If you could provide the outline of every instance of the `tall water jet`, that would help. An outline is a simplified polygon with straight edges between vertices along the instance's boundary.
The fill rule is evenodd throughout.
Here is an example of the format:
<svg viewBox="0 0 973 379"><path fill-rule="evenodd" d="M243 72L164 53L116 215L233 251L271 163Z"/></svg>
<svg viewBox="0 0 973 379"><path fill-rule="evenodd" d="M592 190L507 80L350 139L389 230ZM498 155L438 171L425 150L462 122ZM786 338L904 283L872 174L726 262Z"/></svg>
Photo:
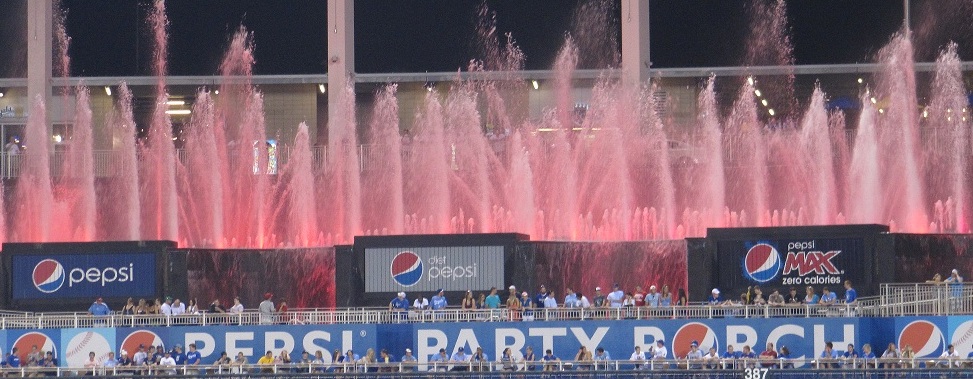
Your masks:
<svg viewBox="0 0 973 379"><path fill-rule="evenodd" d="M964 83L956 44L952 42L937 59L936 73L931 90L932 96L929 106L924 112L927 128L935 138L934 143L952 145L945 149L940 149L935 146L930 146L925 150L937 155L939 159L927 159L928 165L926 171L931 178L927 178L931 194L930 198L945 202L952 198L952 209L946 209L947 214L951 216L944 220L937 220L942 231L968 232L970 228L969 221L971 214L968 181L970 146L970 125L965 119L968 114L968 100ZM942 167L950 167L943 171Z"/></svg>
<svg viewBox="0 0 973 379"><path fill-rule="evenodd" d="M403 175L402 170L402 139L399 128L399 109L396 97L397 85L388 85L378 92L368 128L368 142L370 146L365 157L369 163L362 175L362 199L363 229L368 230L387 230L394 235L404 233L404 210L402 186Z"/></svg>
<svg viewBox="0 0 973 379"><path fill-rule="evenodd" d="M70 200L69 219L71 223L67 226L72 234L71 239L77 241L96 241L97 207L93 153L93 131L91 106L89 98L89 92L86 87L78 86L75 92L77 97L75 108L72 142L68 147L64 168L59 186L64 187L64 191L73 194Z"/></svg>
<svg viewBox="0 0 973 379"><path fill-rule="evenodd" d="M314 187L314 177L312 169L312 158L307 124L302 122L298 128L291 154L290 160L284 172L288 184L286 192L288 194L287 207L288 211L287 240L299 246L311 246L316 240L318 231Z"/></svg>
<svg viewBox="0 0 973 379"><path fill-rule="evenodd" d="M412 230L411 233L447 233L450 211L449 206L451 197L449 191L448 180L451 174L451 148L445 139L445 125L442 106L435 90L426 94L421 110L417 112L414 124L415 138L408 146L410 153L407 159L408 168L405 177L405 210L407 214L414 214L421 220L426 220L427 230Z"/></svg>
<svg viewBox="0 0 973 379"><path fill-rule="evenodd" d="M114 110L108 119L115 147L112 151L112 164L110 168L110 176L106 197L99 200L103 218L101 232L102 237L111 240L141 240L141 209L138 160L136 137L136 128L132 108L132 95L126 84L122 83L119 88Z"/></svg>
<svg viewBox="0 0 973 379"><path fill-rule="evenodd" d="M219 164L222 160L217 149L215 110L214 105L209 93L205 91L199 91L193 105L192 116L186 132L188 136L185 147L188 180L185 185L189 188L183 197L183 207L187 208L187 219L195 221L183 227L188 230L185 236L191 241L210 241L210 246L223 247L221 243L224 236L224 188L221 176L223 167Z"/></svg>
<svg viewBox="0 0 973 379"><path fill-rule="evenodd" d="M31 110L28 116L24 140L24 146L27 151L19 156L20 176L15 190L14 205L16 221L14 224L15 234L11 240L23 242L51 242L54 200L52 189L49 152L51 139L48 133L45 104L42 97L38 96L31 103Z"/></svg>
<svg viewBox="0 0 973 379"><path fill-rule="evenodd" d="M515 132L510 142L509 185L505 189L508 208L511 214L510 225L507 231L527 234L539 235L535 229L537 208L535 204L534 181L530 165L529 152L522 140L520 132ZM543 236L543 229L538 233Z"/></svg>
<svg viewBox="0 0 973 379"><path fill-rule="evenodd" d="M870 93L866 91L862 95L861 102L863 107L858 122L857 134L852 151L852 157L847 179L847 195L845 206L847 222L860 224L869 223L881 223L886 221L883 210L882 173L880 165L880 150L877 127L877 119L878 113L870 99Z"/></svg>
<svg viewBox="0 0 973 379"><path fill-rule="evenodd" d="M838 209L833 157L829 126L829 119L825 104L825 96L820 87L816 85L810 103L801 123L801 139L803 147L803 155L807 160L804 166L809 168L810 195L811 222L816 225L825 225L833 223Z"/></svg>
<svg viewBox="0 0 973 379"><path fill-rule="evenodd" d="M319 203L323 201L325 208L317 213L322 221L319 225L328 225L327 230L333 231L343 239L349 239L361 232L362 222L361 209L361 171L355 107L355 95L352 87L332 89L342 93L337 119L329 119L328 127L335 131L330 134L337 137L338 141L329 141L326 171L318 185L319 191Z"/></svg>
<svg viewBox="0 0 973 379"><path fill-rule="evenodd" d="M699 139L701 143L699 149L701 154L698 174L689 188L699 188L699 192L691 204L697 209L702 209L706 214L706 224L713 226L723 226L723 211L726 204L725 197L726 188L723 157L722 132L714 87L716 78L711 76L707 81L705 86L698 96L697 105L697 120L700 134Z"/></svg>
<svg viewBox="0 0 973 379"><path fill-rule="evenodd" d="M903 231L912 232L922 232L927 230L929 225L919 164L921 151L917 150L919 134L914 61L912 43L909 35L900 33L893 37L891 42L879 52L881 67L876 95L888 101L888 107L879 115L880 132L879 136L884 155L882 159L885 164L881 171L887 174L884 187L886 219L894 220Z"/></svg>
<svg viewBox="0 0 973 379"><path fill-rule="evenodd" d="M149 127L147 144L144 149L141 171L142 185L142 220L143 236L147 238L174 240L178 240L178 201L175 177L176 168L175 149L172 138L172 125L170 117L166 114L168 98L165 86L168 35L167 31L168 21L165 12L165 1L156 0L149 19L153 34L153 40L155 47L153 59L153 73L156 77L157 84L154 108Z"/></svg>
<svg viewBox="0 0 973 379"><path fill-rule="evenodd" d="M744 219L742 226L768 226L770 222L764 214L769 211L767 154L765 148L763 134L763 125L758 118L753 84L749 82L742 86L738 97L726 122L726 132L724 136L724 151L729 152L728 164L730 169L727 173L727 204L731 210L745 211L753 220Z"/></svg>
<svg viewBox="0 0 973 379"><path fill-rule="evenodd" d="M472 216L482 232L485 223L481 221L489 217L491 204L490 200L492 191L488 172L490 163L488 142L483 136L480 114L477 107L473 84L456 83L448 93L444 109L444 119L449 128L447 132L447 139L454 148L452 156L455 165L450 182L451 208L452 216L458 217L458 232L466 229L466 215ZM461 217L456 212L463 212Z"/></svg>

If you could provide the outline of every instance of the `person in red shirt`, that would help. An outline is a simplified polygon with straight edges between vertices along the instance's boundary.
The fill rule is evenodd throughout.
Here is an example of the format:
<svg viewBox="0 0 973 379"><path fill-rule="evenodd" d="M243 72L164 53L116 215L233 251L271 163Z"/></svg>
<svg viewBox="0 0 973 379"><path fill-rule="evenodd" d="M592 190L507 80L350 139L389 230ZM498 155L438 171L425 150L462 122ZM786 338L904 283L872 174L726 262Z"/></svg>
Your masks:
<svg viewBox="0 0 973 379"><path fill-rule="evenodd" d="M776 367L776 362L778 355L774 347L773 343L768 342L767 345L766 350L762 352L759 356L759 358L763 367Z"/></svg>
<svg viewBox="0 0 973 379"><path fill-rule="evenodd" d="M636 286L636 290L633 295L634 303L635 307L644 307L646 304L645 297L645 293L642 288L641 286Z"/></svg>

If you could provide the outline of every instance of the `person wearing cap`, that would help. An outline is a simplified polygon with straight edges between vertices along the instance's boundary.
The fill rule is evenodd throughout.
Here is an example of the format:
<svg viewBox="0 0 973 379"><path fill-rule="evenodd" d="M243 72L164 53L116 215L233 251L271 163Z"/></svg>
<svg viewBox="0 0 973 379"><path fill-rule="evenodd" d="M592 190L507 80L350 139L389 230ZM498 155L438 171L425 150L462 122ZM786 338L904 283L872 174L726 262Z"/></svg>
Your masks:
<svg viewBox="0 0 973 379"><path fill-rule="evenodd" d="M409 302L406 296L406 292L399 292L396 297L391 300L389 304L389 311L394 312L393 317L398 322L404 319L404 316L406 316L409 309Z"/></svg>
<svg viewBox="0 0 973 379"><path fill-rule="evenodd" d="M172 297L168 296L165 299L164 303L160 305L159 309L161 314L169 316L173 315L171 306L172 304Z"/></svg>
<svg viewBox="0 0 973 379"><path fill-rule="evenodd" d="M545 285L541 284L538 292L534 299L534 304L535 308L542 309L545 307L545 301L549 295Z"/></svg>
<svg viewBox="0 0 973 379"><path fill-rule="evenodd" d="M522 314L522 321L534 321L534 314L533 310L534 306L534 302L530 298L529 294L525 291L521 293L520 306Z"/></svg>
<svg viewBox="0 0 973 379"><path fill-rule="evenodd" d="M406 348L405 353L400 359L402 371L407 372L412 372L416 371L416 366L417 360L412 351L411 348Z"/></svg>
<svg viewBox="0 0 973 379"><path fill-rule="evenodd" d="M448 302L446 298L444 293L444 289L441 288L436 291L436 295L433 296L430 301L430 308L433 310L444 310L448 306Z"/></svg>
<svg viewBox="0 0 973 379"><path fill-rule="evenodd" d="M470 356L466 355L464 347L460 346L450 359L450 362L454 363L453 368L449 371L469 371Z"/></svg>
<svg viewBox="0 0 973 379"><path fill-rule="evenodd" d="M176 363L174 359L169 352L165 352L160 360L158 364L160 366L169 368L168 370L162 371L169 375L175 375L177 372L176 368Z"/></svg>
<svg viewBox="0 0 973 379"><path fill-rule="evenodd" d="M260 313L260 324L272 324L274 319L275 306L272 300L273 296L272 292L268 292L264 294L264 300L259 304L258 309Z"/></svg>
<svg viewBox="0 0 973 379"><path fill-rule="evenodd" d="M944 280L944 283L948 285L951 291L950 296L951 309L955 311L959 308L961 298L963 297L963 277L960 276L957 269L952 269L951 272L950 277Z"/></svg>
<svg viewBox="0 0 973 379"><path fill-rule="evenodd" d="M138 366L142 366L145 362L148 357L147 353L146 353L144 344L140 344L138 347L138 351L135 352L133 356L133 361L134 365Z"/></svg>
<svg viewBox="0 0 973 379"><path fill-rule="evenodd" d="M687 354L685 358L687 361L687 367L690 369L701 369L702 367L701 363L703 356L703 352L699 348L699 344L697 340L693 340L690 345L690 350Z"/></svg>
<svg viewBox="0 0 973 379"><path fill-rule="evenodd" d="M88 311L89 314L95 316L107 316L110 312L109 307L104 303L102 297L98 297L89 308Z"/></svg>
<svg viewBox="0 0 973 379"><path fill-rule="evenodd" d="M181 345L176 344L171 354L171 355L177 366L183 366L186 364L187 358L186 354L185 354Z"/></svg>
<svg viewBox="0 0 973 379"><path fill-rule="evenodd" d="M660 294L657 289L656 285L650 285L648 294L644 295L645 299L642 306L647 306L653 308L659 307ZM636 306L640 306L637 303Z"/></svg>
<svg viewBox="0 0 973 379"><path fill-rule="evenodd" d="M602 292L602 287L595 287L595 296L593 299L593 307L598 308L602 308L607 306L606 298Z"/></svg>
<svg viewBox="0 0 973 379"><path fill-rule="evenodd" d="M134 366L134 362L131 358L129 352L123 349L124 350L120 350L119 355L117 361L117 366L124 367L129 367Z"/></svg>
<svg viewBox="0 0 973 379"><path fill-rule="evenodd" d="M665 361L668 357L668 351L665 345L665 341L662 339L656 339L656 345L652 351L652 360L661 361ZM664 369L668 368L668 365L663 363L664 364L653 364L654 368L659 369Z"/></svg>
<svg viewBox="0 0 973 379"><path fill-rule="evenodd" d="M446 371L448 367L449 363L449 357L446 352L445 348L441 348L438 353L431 356L428 362L433 364L429 366L429 371Z"/></svg>
<svg viewBox="0 0 973 379"><path fill-rule="evenodd" d="M707 303L712 306L718 305L722 303L722 299L720 295L720 290L716 288L712 288L711 294L707 299Z"/></svg>

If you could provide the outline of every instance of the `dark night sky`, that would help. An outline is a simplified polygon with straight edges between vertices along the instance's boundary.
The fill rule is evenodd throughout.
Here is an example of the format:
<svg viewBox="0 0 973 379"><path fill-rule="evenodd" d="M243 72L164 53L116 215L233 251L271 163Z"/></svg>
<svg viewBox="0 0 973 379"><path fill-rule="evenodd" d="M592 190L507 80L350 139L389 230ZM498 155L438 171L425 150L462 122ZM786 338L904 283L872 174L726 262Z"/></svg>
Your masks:
<svg viewBox="0 0 973 379"><path fill-rule="evenodd" d="M168 0L167 5L170 22L170 73L174 75L213 75L229 37L241 24L255 33L257 74L290 74L323 73L326 65L326 0L257 1L253 0ZM474 45L475 9L481 0L356 0L356 72L399 72L454 71L476 56ZM902 23L901 1L889 0L787 0L789 20L797 64L849 63L867 62ZM740 64L746 41L748 17L746 1L651 0L651 29L652 61L656 67L723 66ZM69 10L68 31L71 37L72 76L147 75L152 52L145 20L150 0L62 0ZM527 56L526 69L548 69L572 24L572 16L580 0L542 1L487 1L496 14L500 33L511 32ZM973 49L970 33L972 0L913 0L913 24L917 32L917 60L933 60L935 51L949 39L960 41L960 54L968 60ZM7 77L23 76L25 54L25 0L0 0L0 52L0 75Z"/></svg>

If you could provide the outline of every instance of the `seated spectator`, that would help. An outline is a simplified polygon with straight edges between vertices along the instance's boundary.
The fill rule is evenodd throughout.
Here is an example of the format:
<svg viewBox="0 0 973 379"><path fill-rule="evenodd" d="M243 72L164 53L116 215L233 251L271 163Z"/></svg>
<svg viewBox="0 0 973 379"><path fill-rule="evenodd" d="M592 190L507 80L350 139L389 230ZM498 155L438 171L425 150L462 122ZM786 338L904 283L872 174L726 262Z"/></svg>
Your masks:
<svg viewBox="0 0 973 379"><path fill-rule="evenodd" d="M517 371L518 369L516 358L512 354L512 349L508 347L504 349L504 350L500 358L501 368L504 371Z"/></svg>
<svg viewBox="0 0 973 379"><path fill-rule="evenodd" d="M249 364L247 359L243 352L238 352L236 357L232 364L233 367L231 371L234 373L241 374L247 371L245 367Z"/></svg>
<svg viewBox="0 0 973 379"><path fill-rule="evenodd" d="M88 375L98 375L97 368L102 365L103 362L98 362L96 359L96 355L93 351L88 353L88 359L83 363L84 371Z"/></svg>
<svg viewBox="0 0 973 379"><path fill-rule="evenodd" d="M469 371L470 356L466 355L464 347L460 346L450 359L450 361L454 364L451 371Z"/></svg>
<svg viewBox="0 0 973 379"><path fill-rule="evenodd" d="M445 348L441 348L438 354L433 355L428 362L432 364L429 366L429 370L432 371L436 370L441 371L446 371L448 367L449 363L449 357L446 352Z"/></svg>
<svg viewBox="0 0 973 379"><path fill-rule="evenodd" d="M219 299L215 299L210 305L209 310L210 313L215 314L224 314L227 312L225 308L220 303Z"/></svg>
<svg viewBox="0 0 973 379"><path fill-rule="evenodd" d="M723 303L723 299L720 297L720 293L719 289L715 288L711 291L711 295L707 298L707 303L712 306L715 305L719 305Z"/></svg>
<svg viewBox="0 0 973 379"><path fill-rule="evenodd" d="M780 294L778 289L775 288L769 297L768 296L767 304L773 306L781 306L786 304L784 297Z"/></svg>
<svg viewBox="0 0 973 379"><path fill-rule="evenodd" d="M777 362L778 354L774 347L773 343L768 342L766 345L766 349L761 353L759 357L761 361L761 366L766 367L777 367Z"/></svg>
<svg viewBox="0 0 973 379"><path fill-rule="evenodd" d="M380 364L379 372L393 372L397 371L397 368L394 363L395 363L394 358L392 358L387 349L382 349L379 356L378 361L379 366Z"/></svg>
<svg viewBox="0 0 973 379"><path fill-rule="evenodd" d="M226 351L222 351L220 356L213 364L216 373L221 374L219 373L224 373L223 369L228 369L234 363L228 355Z"/></svg>
<svg viewBox="0 0 973 379"><path fill-rule="evenodd" d="M10 368L15 369L21 367L21 359L18 354L18 349L14 346L10 351L4 358L2 362L0 362L0 368Z"/></svg>
<svg viewBox="0 0 973 379"><path fill-rule="evenodd" d="M959 354L955 349L953 344L949 344L946 351L944 351L940 356L940 360L934 365L945 368L949 368L960 367Z"/></svg>
<svg viewBox="0 0 973 379"><path fill-rule="evenodd" d="M555 295L553 291L549 291L547 298L546 296L543 301L545 310L546 309L548 308L552 309L556 309L558 306Z"/></svg>
<svg viewBox="0 0 973 379"><path fill-rule="evenodd" d="M185 304L180 301L181 300L177 298L175 299L174 299L170 307L171 311L171 314L175 316L177 315L181 315L186 313L186 308Z"/></svg>
<svg viewBox="0 0 973 379"><path fill-rule="evenodd" d="M687 368L692 369L702 369L702 364L703 354L699 347L699 341L693 340L690 346L690 350L687 354L685 358L687 362Z"/></svg>
<svg viewBox="0 0 973 379"><path fill-rule="evenodd" d="M789 348L785 346L781 346L778 356L778 360L782 361L782 368L786 369L790 369L794 368L794 363L790 362L791 354Z"/></svg>
<svg viewBox="0 0 973 379"><path fill-rule="evenodd" d="M272 351L268 350L265 355L258 359L257 363L260 367L260 372L265 373L273 373L273 366L275 362L275 358Z"/></svg>
<svg viewBox="0 0 973 379"><path fill-rule="evenodd" d="M835 293L830 291L828 287L824 287L822 291L822 295L818 304L828 306L837 304L837 297Z"/></svg>
<svg viewBox="0 0 973 379"><path fill-rule="evenodd" d="M543 367L543 371L559 371L559 365L560 359L554 355L551 349L547 349L545 355L541 358L545 363Z"/></svg>
<svg viewBox="0 0 973 379"><path fill-rule="evenodd" d="M532 347L528 346L526 349L525 354L523 354L523 360L525 363L525 371L536 371L536 366L532 363L536 361L535 354Z"/></svg>
<svg viewBox="0 0 973 379"><path fill-rule="evenodd" d="M642 351L640 346L636 345L634 351L630 357L630 361L636 362L634 365L634 369L639 370L642 366L641 362L648 360L646 354Z"/></svg>
<svg viewBox="0 0 973 379"><path fill-rule="evenodd" d="M740 357L741 363L743 368L756 368L756 363L757 357L756 353L752 351L750 345L744 345Z"/></svg>
<svg viewBox="0 0 973 379"><path fill-rule="evenodd" d="M592 369L594 359L590 351L586 347L582 345L579 349L575 356L573 360L577 365L575 368L578 370L588 370ZM565 366L570 369L572 363L568 362L570 363L565 363Z"/></svg>
<svg viewBox="0 0 973 379"><path fill-rule="evenodd" d="M807 305L814 305L818 304L819 300L819 298L812 287L807 285L806 290L806 294L803 303Z"/></svg>
<svg viewBox="0 0 973 379"><path fill-rule="evenodd" d="M194 315L199 314L199 310L198 305L196 299L189 299L189 301L186 307L186 314Z"/></svg>
<svg viewBox="0 0 973 379"><path fill-rule="evenodd" d="M857 364L857 360L859 356L853 344L848 344L846 350L841 357L843 362L842 363L843 367L848 369L852 369L856 368Z"/></svg>
<svg viewBox="0 0 973 379"><path fill-rule="evenodd" d="M900 353L896 347L895 343L890 342L888 346L886 351L882 354L881 359L881 368L899 368Z"/></svg>
<svg viewBox="0 0 973 379"><path fill-rule="evenodd" d="M117 361L117 365L121 367L129 367L134 366L134 362L131 358L129 354L126 350L121 350L118 357Z"/></svg>
<svg viewBox="0 0 973 379"><path fill-rule="evenodd" d="M821 352L820 358L817 365L821 368L837 368L838 353L833 350L833 343L829 340L825 345L825 349Z"/></svg>
<svg viewBox="0 0 973 379"><path fill-rule="evenodd" d="M474 353L470 359L474 371L489 371L489 364L490 362L487 354L483 351L482 347L477 346Z"/></svg>
<svg viewBox="0 0 973 379"><path fill-rule="evenodd" d="M706 355L703 356L703 360L707 369L720 369L720 357L715 346L711 346L709 350Z"/></svg>
<svg viewBox="0 0 973 379"><path fill-rule="evenodd" d="M803 301L797 293L797 289L794 287L790 287L788 294L785 296L784 300L785 304L790 305L800 305Z"/></svg>
<svg viewBox="0 0 973 379"><path fill-rule="evenodd" d="M735 351L733 345L727 345L726 351L722 355L724 369L735 369L737 361L741 356L740 352Z"/></svg>
<svg viewBox="0 0 973 379"><path fill-rule="evenodd" d="M114 352L109 352L106 359L100 365L105 368L105 374L111 374L113 368L114 368L118 365L118 361L116 359Z"/></svg>
<svg viewBox="0 0 973 379"><path fill-rule="evenodd" d="M874 353L870 344L866 343L862 347L862 353L860 356L863 362L858 367L865 368L877 368L876 357Z"/></svg>
<svg viewBox="0 0 973 379"><path fill-rule="evenodd" d="M762 290L758 285L753 288L753 294L750 300L750 305L766 305L768 300L764 298Z"/></svg>
<svg viewBox="0 0 973 379"><path fill-rule="evenodd" d="M229 309L229 313L234 314L240 314L244 312L244 307L242 303L241 304L240 299L237 295L237 297L234 297L234 305Z"/></svg>

